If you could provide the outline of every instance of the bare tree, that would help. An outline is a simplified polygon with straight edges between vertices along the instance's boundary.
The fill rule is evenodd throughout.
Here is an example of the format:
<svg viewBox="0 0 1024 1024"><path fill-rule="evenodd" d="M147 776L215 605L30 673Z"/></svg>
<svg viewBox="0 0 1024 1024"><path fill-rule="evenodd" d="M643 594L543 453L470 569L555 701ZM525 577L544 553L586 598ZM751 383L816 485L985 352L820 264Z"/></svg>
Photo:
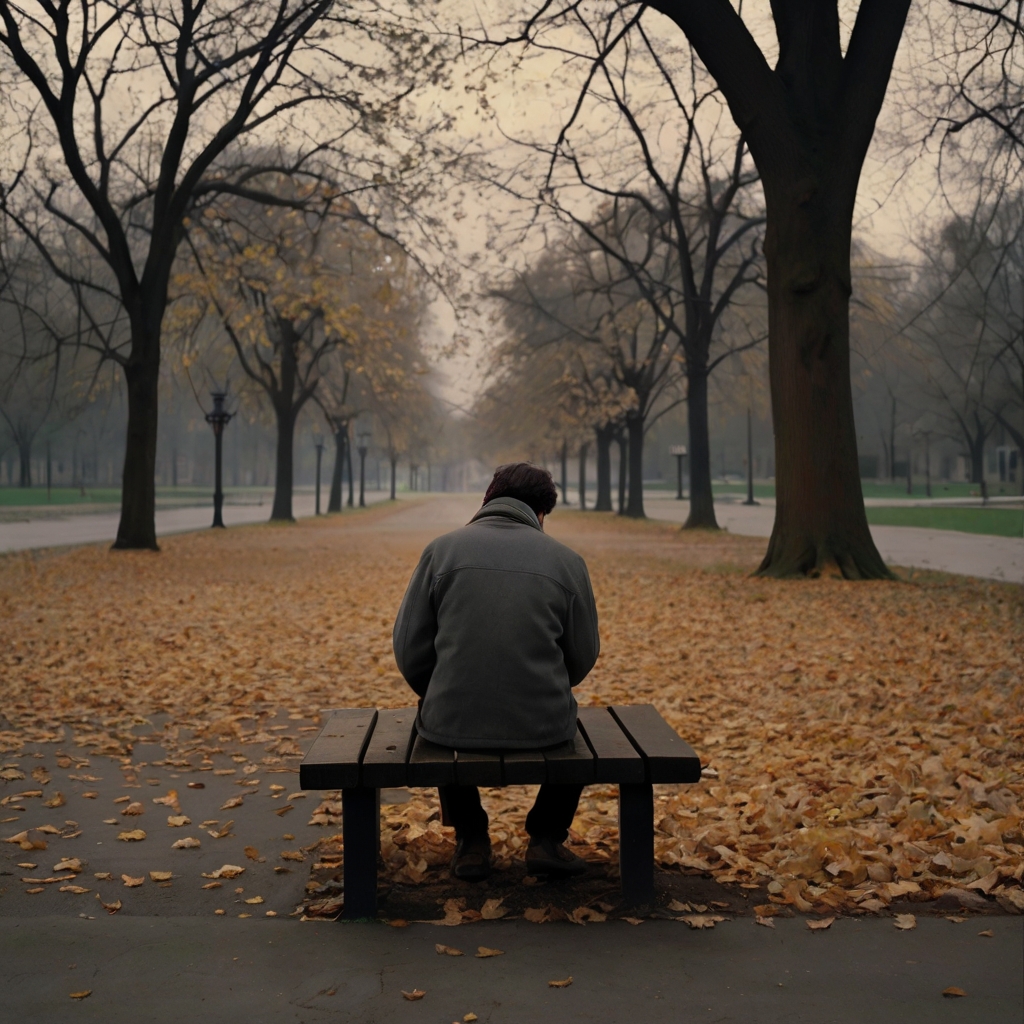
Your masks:
<svg viewBox="0 0 1024 1024"><path fill-rule="evenodd" d="M403 0L355 6L326 0L144 0L123 4L110 0L21 4L0 0L0 87L15 127L3 142L21 160L19 169L0 189L0 203L60 277L76 289L86 314L107 339L103 354L122 368L127 386L128 416L120 523L115 548L156 548L154 483L161 337L171 273L187 219L218 195L227 193L272 203L255 182L269 170L315 175L333 162L337 189L350 191L386 181L384 164L360 155L360 147L378 154L388 120L436 55L429 37L402 24ZM267 160L267 138L288 137L291 155ZM76 239L73 248L63 245L61 226Z"/></svg>

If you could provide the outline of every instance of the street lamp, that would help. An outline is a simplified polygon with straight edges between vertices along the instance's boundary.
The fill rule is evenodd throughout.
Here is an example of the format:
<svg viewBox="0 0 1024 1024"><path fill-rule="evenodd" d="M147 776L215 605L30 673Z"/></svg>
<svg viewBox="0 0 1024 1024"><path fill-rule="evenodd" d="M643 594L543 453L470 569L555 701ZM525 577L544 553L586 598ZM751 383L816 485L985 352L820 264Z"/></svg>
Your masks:
<svg viewBox="0 0 1024 1024"><path fill-rule="evenodd" d="M365 498L365 461L368 450L368 442L372 435L370 431L365 430L358 432L357 437L359 444L357 449L360 457L360 482L359 505L362 508L366 507Z"/></svg>
<svg viewBox="0 0 1024 1024"><path fill-rule="evenodd" d="M212 528L225 528L222 516L223 497L222 484L222 437L224 428L234 415L224 408L226 392L211 392L214 403L213 411L206 414L205 419L213 428L215 440L215 475L214 516Z"/></svg>
<svg viewBox="0 0 1024 1024"><path fill-rule="evenodd" d="M674 445L670 447L670 454L677 459L677 491L676 500L683 500L683 461L687 454L687 447L684 445Z"/></svg>
<svg viewBox="0 0 1024 1024"><path fill-rule="evenodd" d="M314 445L317 453L316 464L315 503L315 516L321 515L321 469L322 457L324 446L324 437L318 432L313 434Z"/></svg>

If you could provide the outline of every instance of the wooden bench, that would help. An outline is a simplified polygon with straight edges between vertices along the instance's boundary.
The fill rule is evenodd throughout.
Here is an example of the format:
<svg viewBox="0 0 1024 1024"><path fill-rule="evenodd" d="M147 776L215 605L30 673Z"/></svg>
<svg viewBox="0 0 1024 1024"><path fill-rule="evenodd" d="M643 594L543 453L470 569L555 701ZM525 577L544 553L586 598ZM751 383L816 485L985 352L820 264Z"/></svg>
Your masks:
<svg viewBox="0 0 1024 1024"><path fill-rule="evenodd" d="M438 746L417 735L415 728L416 708L385 709L361 708L334 710L300 765L300 785L305 790L342 790L345 906L344 919L375 917L380 834L380 788L435 787L454 783L489 787L540 783L619 784L620 867L622 894L629 905L647 904L654 898L653 783L697 783L702 772L698 757L651 705L580 707L576 741L540 751L523 750L507 751L456 750Z"/></svg>

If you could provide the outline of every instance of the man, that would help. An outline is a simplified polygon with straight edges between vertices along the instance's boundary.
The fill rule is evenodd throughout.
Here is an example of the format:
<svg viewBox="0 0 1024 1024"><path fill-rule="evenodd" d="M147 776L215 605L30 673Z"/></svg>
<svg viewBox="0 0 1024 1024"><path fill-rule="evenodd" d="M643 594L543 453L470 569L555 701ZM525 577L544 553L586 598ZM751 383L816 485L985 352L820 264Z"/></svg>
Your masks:
<svg viewBox="0 0 1024 1024"><path fill-rule="evenodd" d="M574 740L576 732L576 702L571 691L592 669L599 652L597 614L587 567L582 557L543 533L544 520L557 503L557 492L550 473L526 462L498 467L484 497L484 504L467 526L434 540L423 553L407 589L394 627L393 646L399 669L420 700L416 731L428 741L453 748L486 750L541 749ZM585 864L563 846L580 797L582 785L543 785L525 823L530 839L525 862L530 874L571 875L585 871ZM456 831L455 877L479 881L490 874L491 856L487 817L475 786L441 786L441 802Z"/></svg>

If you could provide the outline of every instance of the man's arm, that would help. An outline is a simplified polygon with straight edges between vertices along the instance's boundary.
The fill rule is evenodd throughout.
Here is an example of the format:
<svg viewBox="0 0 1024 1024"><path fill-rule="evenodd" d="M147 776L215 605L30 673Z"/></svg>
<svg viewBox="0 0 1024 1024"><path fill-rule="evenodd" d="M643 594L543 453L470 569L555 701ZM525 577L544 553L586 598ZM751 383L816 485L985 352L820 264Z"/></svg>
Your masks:
<svg viewBox="0 0 1024 1024"><path fill-rule="evenodd" d="M393 649L398 668L412 689L421 698L425 695L436 661L434 642L437 631L437 620L431 597L432 573L432 545L426 548L410 581L398 613L393 631Z"/></svg>
<svg viewBox="0 0 1024 1024"><path fill-rule="evenodd" d="M600 648L596 605L589 575L585 564L581 558L579 568L573 573L576 583L562 642L562 647L570 685L574 687L584 679L596 663Z"/></svg>

